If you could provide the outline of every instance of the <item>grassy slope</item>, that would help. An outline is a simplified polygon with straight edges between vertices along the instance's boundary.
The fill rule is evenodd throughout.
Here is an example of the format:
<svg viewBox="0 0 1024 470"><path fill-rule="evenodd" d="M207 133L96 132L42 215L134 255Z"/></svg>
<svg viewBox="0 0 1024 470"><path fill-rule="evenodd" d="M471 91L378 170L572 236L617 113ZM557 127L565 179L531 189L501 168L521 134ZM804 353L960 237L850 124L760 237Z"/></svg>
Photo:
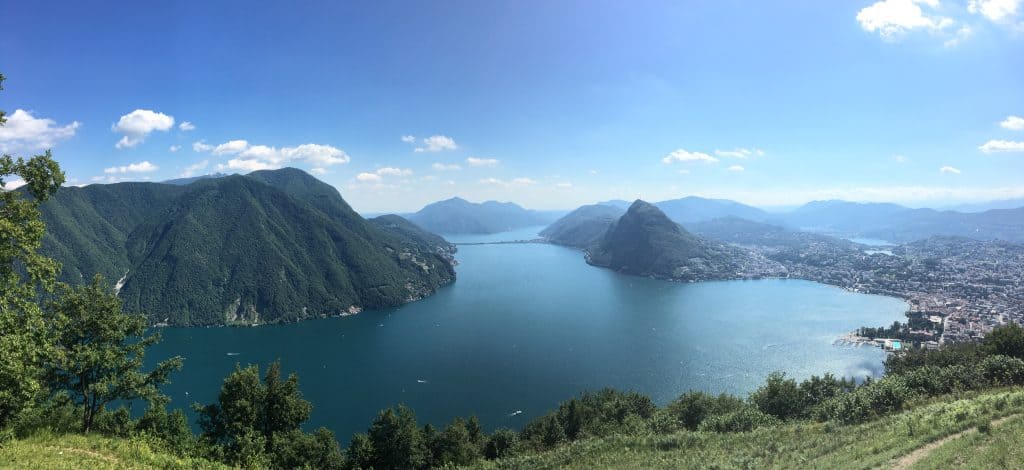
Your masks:
<svg viewBox="0 0 1024 470"><path fill-rule="evenodd" d="M69 435L57 436L42 434L28 439L11 441L0 444L0 468L21 469L120 469L128 468L139 469L218 469L229 468L217 463L199 459L181 458L154 448L142 439L126 439L108 438L95 435Z"/></svg>
<svg viewBox="0 0 1024 470"><path fill-rule="evenodd" d="M1024 389L1014 388L929 401L902 413L864 424L845 426L823 423L801 423L761 429L746 433L722 434L694 432L682 432L670 435L624 436L585 440L544 453L479 464L480 468L766 468L862 468L889 467L900 457L939 439L1003 417L1024 414ZM945 468L953 464L977 468L990 467L1008 459L1010 467L1024 465L1021 445L1024 441L1024 420L1014 417L993 428L989 434L969 433L936 449L917 463L920 468Z"/></svg>

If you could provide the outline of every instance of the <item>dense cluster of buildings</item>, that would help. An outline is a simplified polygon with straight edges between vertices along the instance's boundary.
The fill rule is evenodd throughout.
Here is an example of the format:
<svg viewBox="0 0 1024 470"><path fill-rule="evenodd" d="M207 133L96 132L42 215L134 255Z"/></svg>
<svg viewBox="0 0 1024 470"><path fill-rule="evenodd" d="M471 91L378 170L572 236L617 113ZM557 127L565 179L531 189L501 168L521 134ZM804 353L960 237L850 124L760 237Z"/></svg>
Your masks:
<svg viewBox="0 0 1024 470"><path fill-rule="evenodd" d="M913 339L925 347L936 347L941 343L965 341L980 338L996 326L1009 322L1024 323L1024 245L1000 241L981 241L956 237L937 237L884 249L869 249L842 241L823 238L797 246L755 248L758 253L784 267L785 276L822 282L860 292L888 295L905 299L910 306L901 337ZM779 269L765 266L765 276L778 276Z"/></svg>

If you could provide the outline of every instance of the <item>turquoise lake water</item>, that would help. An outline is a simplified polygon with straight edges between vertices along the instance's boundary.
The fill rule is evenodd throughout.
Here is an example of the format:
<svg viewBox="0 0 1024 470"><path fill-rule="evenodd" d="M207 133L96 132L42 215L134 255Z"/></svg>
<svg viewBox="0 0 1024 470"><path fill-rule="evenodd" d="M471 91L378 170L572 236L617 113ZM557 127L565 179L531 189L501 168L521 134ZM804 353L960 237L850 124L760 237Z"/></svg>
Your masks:
<svg viewBox="0 0 1024 470"><path fill-rule="evenodd" d="M585 264L579 251L543 244L459 246L458 280L427 299L387 311L367 311L355 316L255 328L170 328L162 330L165 340L150 351L150 362L177 354L186 357L184 370L172 376L174 383L164 388L176 407L215 401L222 379L239 363L265 363L280 358L284 370L298 372L303 393L315 405L309 427L328 426L346 443L352 433L364 431L379 410L402 402L414 408L421 422L442 425L457 416L477 415L486 428L509 427L516 429L574 394L607 386L644 392L662 405L688 389L745 394L757 387L768 373L779 370L798 378L827 372L856 377L879 374L885 353L878 349L832 346L834 339L862 325L887 325L902 317L907 305L897 299L855 293L811 282L795 280L736 281L683 284L626 276ZM485 237L451 237L461 242L535 238L536 229Z"/></svg>

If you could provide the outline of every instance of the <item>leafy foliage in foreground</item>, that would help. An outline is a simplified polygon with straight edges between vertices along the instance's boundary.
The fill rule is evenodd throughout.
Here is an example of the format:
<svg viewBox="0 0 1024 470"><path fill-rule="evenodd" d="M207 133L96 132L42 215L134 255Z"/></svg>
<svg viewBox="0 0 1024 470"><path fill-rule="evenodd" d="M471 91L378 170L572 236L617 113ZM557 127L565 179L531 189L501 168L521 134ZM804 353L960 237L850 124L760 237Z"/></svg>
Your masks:
<svg viewBox="0 0 1024 470"><path fill-rule="evenodd" d="M126 315L122 313L120 300L109 290L102 276L97 274L91 284L73 289L69 288L50 306L49 326L55 333L55 349L47 368L52 390L69 393L83 409L82 428L86 433L91 430L96 416L109 404L116 400L153 399L159 395L157 387L167 382L170 372L181 369L182 359L177 357L162 362L149 372L141 371L146 348L160 341L159 333L145 335L146 319L141 315Z"/></svg>
<svg viewBox="0 0 1024 470"><path fill-rule="evenodd" d="M39 219L39 206L55 193L64 181L64 175L48 151L27 160L4 154L0 156L0 428L4 427L24 408L30 406L44 389L41 379L44 361L51 351L42 309L37 301L40 295L53 290L60 265L39 253L46 226ZM20 177L25 184L23 190L11 191L6 187L10 177ZM4 125L4 113L0 110L0 126ZM4 77L0 74L0 91Z"/></svg>

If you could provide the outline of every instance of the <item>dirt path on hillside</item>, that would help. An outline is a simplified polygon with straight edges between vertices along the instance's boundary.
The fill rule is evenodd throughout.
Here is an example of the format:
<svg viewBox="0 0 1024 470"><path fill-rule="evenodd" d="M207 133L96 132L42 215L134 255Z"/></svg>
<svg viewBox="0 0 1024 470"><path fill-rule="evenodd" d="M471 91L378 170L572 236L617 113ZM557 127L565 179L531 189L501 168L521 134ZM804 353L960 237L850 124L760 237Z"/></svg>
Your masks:
<svg viewBox="0 0 1024 470"><path fill-rule="evenodd" d="M953 434L932 442L914 450L910 453L903 456L894 462L892 468L899 470L903 470L907 469L930 454L934 450L951 441L962 437L970 433L977 432L977 426L963 431ZM1015 414L994 420L990 424L993 428L998 426L1009 419L1019 416Z"/></svg>

